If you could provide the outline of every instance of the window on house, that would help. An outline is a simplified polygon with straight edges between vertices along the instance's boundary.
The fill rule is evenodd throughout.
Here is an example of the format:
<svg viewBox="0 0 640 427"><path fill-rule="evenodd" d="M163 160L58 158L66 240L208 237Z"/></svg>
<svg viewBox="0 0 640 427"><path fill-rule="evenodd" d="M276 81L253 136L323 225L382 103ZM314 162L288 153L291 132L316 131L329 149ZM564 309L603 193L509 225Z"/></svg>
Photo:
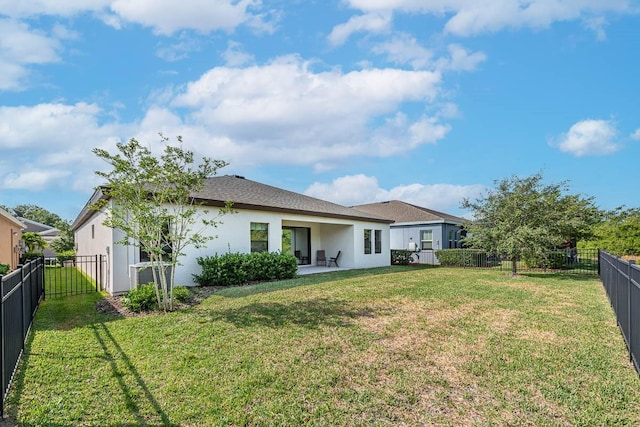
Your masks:
<svg viewBox="0 0 640 427"><path fill-rule="evenodd" d="M364 253L367 254L371 254L372 252L371 238L372 230L370 229L365 229L364 232Z"/></svg>
<svg viewBox="0 0 640 427"><path fill-rule="evenodd" d="M382 251L382 230L375 230L375 253L379 255Z"/></svg>
<svg viewBox="0 0 640 427"><path fill-rule="evenodd" d="M171 242L169 238L170 231L168 221L163 225L162 232L162 240L163 238L162 245L163 245L162 249L164 254L163 257L171 254L173 250ZM149 251L146 250L144 246L141 245L139 248L139 256L140 262L150 262L151 259Z"/></svg>
<svg viewBox="0 0 640 427"><path fill-rule="evenodd" d="M433 248L433 231L431 230L421 230L421 249L424 250L432 250Z"/></svg>
<svg viewBox="0 0 640 427"><path fill-rule="evenodd" d="M251 244L251 252L268 252L268 223L254 223L252 222L250 226Z"/></svg>
<svg viewBox="0 0 640 427"><path fill-rule="evenodd" d="M458 241L457 237L458 233L457 230L450 230L449 233L449 247L450 249L457 248L458 246Z"/></svg>

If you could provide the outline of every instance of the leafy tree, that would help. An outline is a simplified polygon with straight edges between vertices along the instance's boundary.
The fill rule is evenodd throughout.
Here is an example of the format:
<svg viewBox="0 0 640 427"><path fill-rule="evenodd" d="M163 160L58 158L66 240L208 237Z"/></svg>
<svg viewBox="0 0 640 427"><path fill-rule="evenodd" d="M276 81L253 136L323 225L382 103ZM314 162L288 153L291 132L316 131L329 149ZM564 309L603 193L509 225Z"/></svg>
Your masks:
<svg viewBox="0 0 640 427"><path fill-rule="evenodd" d="M35 232L26 232L22 235L22 239L29 250L29 252L34 252L42 253L46 247L47 243L41 235Z"/></svg>
<svg viewBox="0 0 640 427"><path fill-rule="evenodd" d="M228 165L224 161L205 158L195 166L193 153L168 144L160 158L154 157L149 149L142 146L135 138L126 143L117 143L118 154L112 154L102 149L95 148L92 152L112 166L112 170L108 172L97 171L96 174L108 181L102 188L103 193L111 198L114 203L104 200L93 205L92 209L106 209L108 214L104 224L109 227L121 230L125 236L118 244L128 245L131 239L149 254L159 308L166 311L173 309L173 294L175 270L184 249L189 245L200 247L211 238L191 229L200 220L202 224L215 226L217 219L207 220L199 214L198 203L191 195L202 189L206 178L215 174L218 169ZM160 133L161 140L165 145L169 140ZM173 267L168 279L166 272L169 266ZM220 210L220 215L226 213L230 206ZM177 137L178 143L182 143L182 137Z"/></svg>
<svg viewBox="0 0 640 427"><path fill-rule="evenodd" d="M22 204L14 207L12 210L17 216L21 217L60 229L60 223L66 223L60 216L45 209L39 206L30 204Z"/></svg>
<svg viewBox="0 0 640 427"><path fill-rule="evenodd" d="M71 227L68 222L63 221L56 227L61 231L58 237L50 243L50 246L56 254L64 252L73 251L75 247L75 237Z"/></svg>
<svg viewBox="0 0 640 427"><path fill-rule="evenodd" d="M584 198L578 195L565 194L568 188L566 181L558 184L543 184L543 176L539 173L526 178L514 176L496 182L496 188L489 191L474 202L465 199L462 204L462 208L472 210L474 219L465 224L468 233L464 241L466 245L503 256L511 260L511 274L517 274L517 261L525 255L545 260L551 248L563 247L569 241L590 236L592 226L598 222L601 214L594 204L592 198Z"/></svg>
<svg viewBox="0 0 640 427"><path fill-rule="evenodd" d="M617 255L640 255L640 208L626 208L622 206L606 213L602 222L594 227L593 238L587 241L578 242L580 247L589 248L597 248L602 249Z"/></svg>

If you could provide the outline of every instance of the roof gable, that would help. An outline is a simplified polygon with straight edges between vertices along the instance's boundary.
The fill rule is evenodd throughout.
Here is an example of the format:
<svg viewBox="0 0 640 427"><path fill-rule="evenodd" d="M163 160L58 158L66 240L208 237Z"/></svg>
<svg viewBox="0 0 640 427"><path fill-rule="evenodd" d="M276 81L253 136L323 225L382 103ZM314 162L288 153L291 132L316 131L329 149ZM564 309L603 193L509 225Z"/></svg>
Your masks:
<svg viewBox="0 0 640 427"><path fill-rule="evenodd" d="M23 229L26 227L25 224L5 210L1 208L0 209L0 217L3 217L10 222L19 227L21 228L19 229Z"/></svg>

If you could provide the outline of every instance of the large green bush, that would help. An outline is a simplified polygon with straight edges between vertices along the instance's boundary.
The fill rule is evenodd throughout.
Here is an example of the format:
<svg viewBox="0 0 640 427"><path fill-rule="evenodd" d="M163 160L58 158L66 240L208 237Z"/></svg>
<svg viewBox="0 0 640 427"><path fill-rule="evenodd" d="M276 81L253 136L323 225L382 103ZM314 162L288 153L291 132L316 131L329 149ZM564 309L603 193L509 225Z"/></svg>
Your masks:
<svg viewBox="0 0 640 427"><path fill-rule="evenodd" d="M394 249L396 250L391 250L391 265L408 265L414 262L413 255L415 252L408 250L400 250Z"/></svg>
<svg viewBox="0 0 640 427"><path fill-rule="evenodd" d="M57 261L63 266L65 261L75 261L75 259L76 255L74 250L72 249L73 250L68 250L57 253L56 255Z"/></svg>
<svg viewBox="0 0 640 427"><path fill-rule="evenodd" d="M4 275L9 271L10 267L8 264L4 264L0 263L0 275Z"/></svg>
<svg viewBox="0 0 640 427"><path fill-rule="evenodd" d="M491 265L490 259L484 251L475 249L443 249L435 251L435 254L442 266L471 267L485 267Z"/></svg>
<svg viewBox="0 0 640 427"><path fill-rule="evenodd" d="M558 250L556 251L549 251L546 255L536 254L526 254L523 256L523 260L527 268L537 268L558 269L567 268L568 256L565 250Z"/></svg>
<svg viewBox="0 0 640 427"><path fill-rule="evenodd" d="M291 254L285 254L273 252L258 252L249 254L231 253L197 258L198 263L202 268L202 273L192 275L195 282L203 286L230 286L250 282L287 279L296 277L298 267L296 257Z"/></svg>

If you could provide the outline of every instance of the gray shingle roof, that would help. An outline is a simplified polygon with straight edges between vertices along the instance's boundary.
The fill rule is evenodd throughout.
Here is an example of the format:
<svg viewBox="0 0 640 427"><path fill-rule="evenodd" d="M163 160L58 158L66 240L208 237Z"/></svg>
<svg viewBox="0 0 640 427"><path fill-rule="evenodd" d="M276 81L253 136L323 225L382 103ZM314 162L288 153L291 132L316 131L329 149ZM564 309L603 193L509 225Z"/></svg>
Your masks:
<svg viewBox="0 0 640 427"><path fill-rule="evenodd" d="M394 221L376 215L312 197L249 180L235 175L226 175L207 179L203 190L192 194L200 202L205 205L223 207L227 201L232 201L234 208L298 214L307 215L384 223L390 223ZM88 207L105 196L99 187L70 227L74 230L80 227L93 213Z"/></svg>
<svg viewBox="0 0 640 427"><path fill-rule="evenodd" d="M353 206L354 209L395 221L397 223L414 222L432 222L437 221L455 224L462 224L465 219L455 216L396 200Z"/></svg>
<svg viewBox="0 0 640 427"><path fill-rule="evenodd" d="M388 223L392 221L380 216L301 194L260 183L234 175L226 175L217 177L208 178L202 191L193 194L193 196L205 204L215 206L223 206L225 201L234 201L233 207L239 209L250 209L293 213L337 218L354 219L377 222Z"/></svg>

